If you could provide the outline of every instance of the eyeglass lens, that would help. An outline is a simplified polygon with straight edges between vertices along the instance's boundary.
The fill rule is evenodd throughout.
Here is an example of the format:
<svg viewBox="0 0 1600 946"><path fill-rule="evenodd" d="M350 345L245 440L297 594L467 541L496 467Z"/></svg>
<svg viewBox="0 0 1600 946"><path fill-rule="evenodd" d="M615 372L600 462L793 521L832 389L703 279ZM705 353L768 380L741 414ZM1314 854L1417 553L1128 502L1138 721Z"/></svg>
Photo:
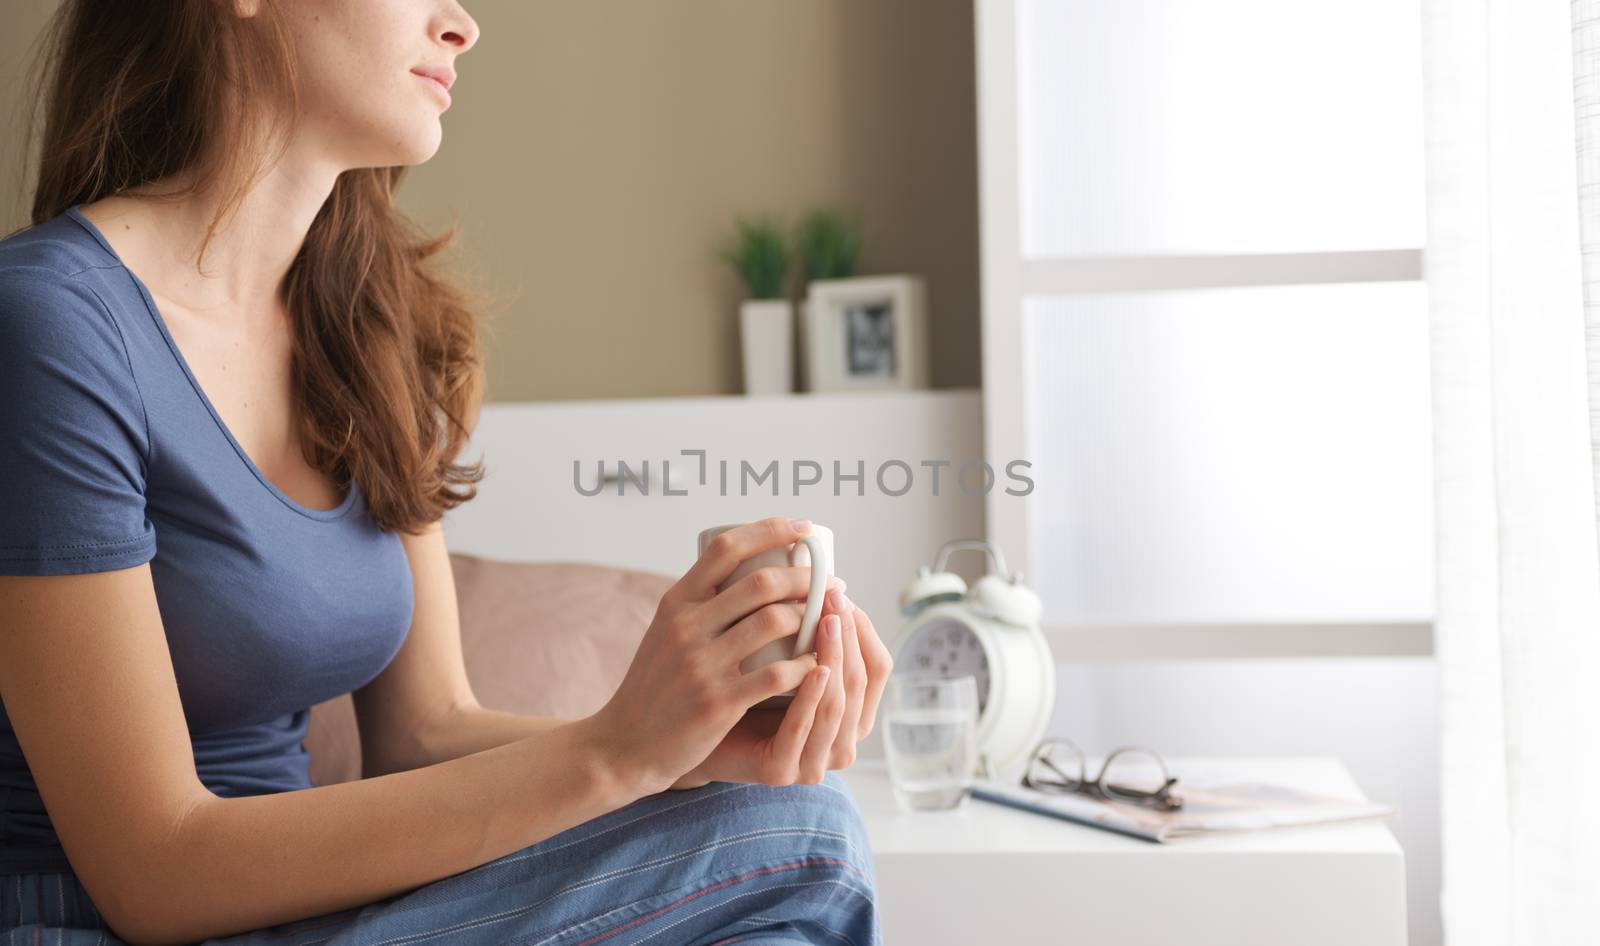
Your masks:
<svg viewBox="0 0 1600 946"><path fill-rule="evenodd" d="M1038 781L1059 783L1069 787L1078 787L1085 783L1088 777L1085 757L1075 744L1063 739L1055 739L1044 742L1034 755L1029 771L1031 778Z"/></svg>
<svg viewBox="0 0 1600 946"><path fill-rule="evenodd" d="M1168 781L1168 772L1161 758L1148 750L1131 747L1124 747L1114 751L1105 761L1099 781L1101 787L1106 793L1131 798L1147 798L1161 791Z"/></svg>

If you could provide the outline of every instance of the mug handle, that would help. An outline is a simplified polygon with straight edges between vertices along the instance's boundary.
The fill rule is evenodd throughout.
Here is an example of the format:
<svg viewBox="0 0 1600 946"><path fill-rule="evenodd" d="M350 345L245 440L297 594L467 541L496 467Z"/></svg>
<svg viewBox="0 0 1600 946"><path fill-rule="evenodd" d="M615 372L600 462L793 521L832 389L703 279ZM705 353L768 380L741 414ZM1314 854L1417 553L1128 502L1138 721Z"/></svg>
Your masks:
<svg viewBox="0 0 1600 946"><path fill-rule="evenodd" d="M806 605L792 658L814 650L813 643L827 589L827 579L832 570L827 558L826 548L820 536L813 532L800 538L789 550L788 557L791 566L796 565L796 554L802 542L808 548L812 568Z"/></svg>

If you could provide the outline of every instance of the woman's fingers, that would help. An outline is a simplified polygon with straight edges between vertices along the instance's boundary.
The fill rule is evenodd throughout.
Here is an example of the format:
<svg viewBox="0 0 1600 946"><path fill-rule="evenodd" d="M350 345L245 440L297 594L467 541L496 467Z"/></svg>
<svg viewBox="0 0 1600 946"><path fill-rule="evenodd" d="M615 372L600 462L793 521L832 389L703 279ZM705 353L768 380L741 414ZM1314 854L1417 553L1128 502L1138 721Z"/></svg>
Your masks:
<svg viewBox="0 0 1600 946"><path fill-rule="evenodd" d="M891 654L879 637L869 617L864 610L852 605L858 641L867 676L857 737L864 740L871 731L886 683L892 672L893 662Z"/></svg>
<svg viewBox="0 0 1600 946"><path fill-rule="evenodd" d="M809 566L763 568L750 574L698 608L695 620L703 627L728 629L722 636L730 639L729 647L741 650L741 658L771 640L798 632L808 592ZM843 590L845 583L835 576L829 576L828 587ZM775 613L762 616L767 610ZM759 580L764 573L771 573Z"/></svg>
<svg viewBox="0 0 1600 946"><path fill-rule="evenodd" d="M842 643L842 666L841 683L845 696L845 705L830 756L828 768L846 768L855 761L859 722L862 715L867 673L864 664L855 619L855 608L842 591L829 594L830 609L841 618L840 635Z"/></svg>
<svg viewBox="0 0 1600 946"><path fill-rule="evenodd" d="M782 516L775 516L734 527L713 537L695 563L679 581L689 595L689 600L703 601L712 599L720 585L747 559L769 549L793 543L811 530L809 520L795 520Z"/></svg>
<svg viewBox="0 0 1600 946"><path fill-rule="evenodd" d="M757 569L744 576L700 607L700 612L706 625L724 628L765 606L775 602L795 600L804 601L808 596L811 578L811 567L807 565L795 566L768 566ZM844 581L836 576L828 576L827 588L844 588Z"/></svg>
<svg viewBox="0 0 1600 946"><path fill-rule="evenodd" d="M803 617L804 603L777 602L763 607L739 621L710 645L720 654L719 663L726 665L738 664L770 641L797 634Z"/></svg>
<svg viewBox="0 0 1600 946"><path fill-rule="evenodd" d="M770 757L774 771L769 773L770 784L790 785L799 777L799 759L814 724L816 711L826 691L831 668L823 663L808 673L787 709L782 722L771 743Z"/></svg>
<svg viewBox="0 0 1600 946"><path fill-rule="evenodd" d="M792 544L811 531L809 520L772 517L737 526L714 536L688 571L664 596L693 610L686 619L692 627L703 629L707 636L715 636L762 607L775 602L806 598L810 589L812 566L769 566L756 569L720 591L716 590L748 559L774 548ZM843 589L846 583L836 576L829 576L826 587Z"/></svg>
<svg viewBox="0 0 1600 946"><path fill-rule="evenodd" d="M842 677L843 648L840 617L836 614L830 614L822 619L818 655L819 663L832 669L825 685L826 691L815 711L815 718L799 760L800 781L809 784L821 783L827 770L832 748L844 710L845 696Z"/></svg>
<svg viewBox="0 0 1600 946"><path fill-rule="evenodd" d="M806 681L807 675L820 664L818 654L809 651L791 658L773 661L747 673L742 673L732 687L733 697L738 704L748 709L767 698L783 694L802 686Z"/></svg>

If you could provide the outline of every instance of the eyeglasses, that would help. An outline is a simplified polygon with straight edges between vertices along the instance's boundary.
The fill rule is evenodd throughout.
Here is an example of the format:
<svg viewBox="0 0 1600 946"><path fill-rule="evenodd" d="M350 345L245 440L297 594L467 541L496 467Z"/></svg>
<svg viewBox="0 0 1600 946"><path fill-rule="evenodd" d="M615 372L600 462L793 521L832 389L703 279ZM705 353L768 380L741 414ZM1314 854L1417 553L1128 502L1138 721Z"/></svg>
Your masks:
<svg viewBox="0 0 1600 946"><path fill-rule="evenodd" d="M1105 760L1094 780L1087 779L1087 763L1083 752L1071 741L1060 738L1045 738L1031 753L1022 780L1024 786L1044 791L1095 795L1109 800L1129 802L1164 811L1173 811L1182 808L1183 799L1172 792L1178 778L1170 775L1163 760L1156 753L1138 747L1126 746L1116 749Z"/></svg>

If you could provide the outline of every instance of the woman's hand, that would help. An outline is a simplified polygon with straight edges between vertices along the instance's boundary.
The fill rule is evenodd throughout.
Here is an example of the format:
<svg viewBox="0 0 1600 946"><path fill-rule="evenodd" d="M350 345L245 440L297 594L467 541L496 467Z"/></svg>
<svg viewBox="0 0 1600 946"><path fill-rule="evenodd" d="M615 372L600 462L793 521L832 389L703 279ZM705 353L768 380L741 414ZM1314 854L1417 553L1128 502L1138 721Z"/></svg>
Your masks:
<svg viewBox="0 0 1600 946"><path fill-rule="evenodd" d="M865 612L848 600L842 587L829 593L818 631L831 624L840 630L834 638L818 633L818 661L833 669L825 686L817 686L809 679L787 708L751 708L706 759L669 786L675 790L695 788L714 780L781 784L821 782L826 769L844 769L855 762L857 742L870 733L885 684L894 662ZM806 693L807 688L828 693ZM835 713L829 702L843 710Z"/></svg>
<svg viewBox="0 0 1600 946"><path fill-rule="evenodd" d="M769 567L757 569L718 593L717 588L747 559L766 550L792 544L811 528L808 521L776 517L738 526L714 537L694 565L665 593L625 675L611 699L589 719L629 786L647 794L665 789L708 757L752 705L798 687L821 692L822 684L807 677L818 667L819 656L809 652L743 673L741 661L770 642L798 633L808 587L810 566Z"/></svg>

